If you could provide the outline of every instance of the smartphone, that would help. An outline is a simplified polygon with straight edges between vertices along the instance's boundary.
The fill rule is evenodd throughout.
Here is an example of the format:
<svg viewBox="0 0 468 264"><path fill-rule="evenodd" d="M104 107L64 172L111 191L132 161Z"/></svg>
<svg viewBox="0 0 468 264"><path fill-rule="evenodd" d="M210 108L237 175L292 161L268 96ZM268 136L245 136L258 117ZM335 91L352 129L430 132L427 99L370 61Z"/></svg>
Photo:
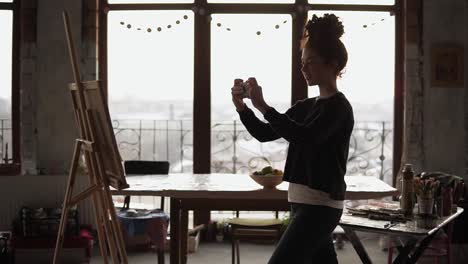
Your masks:
<svg viewBox="0 0 468 264"><path fill-rule="evenodd" d="M248 92L246 83L241 79L235 79L234 84L237 86L241 86L243 88L243 92L242 97L245 98L249 98L249 94Z"/></svg>

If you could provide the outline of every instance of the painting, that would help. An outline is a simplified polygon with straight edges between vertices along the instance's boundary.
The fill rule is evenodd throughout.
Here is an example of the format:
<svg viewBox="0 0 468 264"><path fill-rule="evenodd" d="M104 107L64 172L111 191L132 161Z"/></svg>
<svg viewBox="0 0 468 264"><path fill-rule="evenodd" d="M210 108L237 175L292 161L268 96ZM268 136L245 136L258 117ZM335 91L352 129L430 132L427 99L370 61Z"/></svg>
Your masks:
<svg viewBox="0 0 468 264"><path fill-rule="evenodd" d="M464 51L463 47L455 44L435 44L431 49L431 86L438 87L464 87Z"/></svg>

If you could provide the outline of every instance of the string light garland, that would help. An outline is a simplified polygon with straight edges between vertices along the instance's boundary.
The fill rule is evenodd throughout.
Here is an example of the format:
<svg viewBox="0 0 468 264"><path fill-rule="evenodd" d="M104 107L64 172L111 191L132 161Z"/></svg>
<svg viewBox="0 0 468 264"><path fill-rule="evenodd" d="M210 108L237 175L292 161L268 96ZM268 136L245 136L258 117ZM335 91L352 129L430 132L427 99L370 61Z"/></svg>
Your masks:
<svg viewBox="0 0 468 264"><path fill-rule="evenodd" d="M125 26L129 29L132 29L132 24L130 23L126 24L126 22L122 21L121 20L120 25ZM151 33L153 32L153 28L151 27L147 27L146 30L147 33ZM258 36L262 35L262 31L260 30L258 30L254 33ZM223 28L223 27L222 23L219 22L215 25L219 28ZM155 29L159 32L160 32L164 29L160 26L159 26ZM171 29L172 28L172 24L169 24L165 26L167 29ZM232 31L232 28L230 27L224 27L226 31ZM276 29L280 29L280 24L277 24L273 27ZM181 20L176 20L175 23L177 25L181 24ZM183 17L184 20L187 20L189 16L185 15ZM140 27L135 28L139 31L140 31L143 29ZM285 20L281 23L284 24L285 24L289 21ZM209 17L210 21L211 21L211 16Z"/></svg>
<svg viewBox="0 0 468 264"><path fill-rule="evenodd" d="M376 26L379 23L385 21L385 18L381 18L380 20L376 22L372 22L367 24L363 24L362 26L365 30L366 29L372 26ZM147 33L151 33L153 31L151 27L148 27L146 30ZM132 29L132 24L128 23L126 26L128 29ZM156 28L158 32L162 32L162 27L159 26ZM215 25L220 28L224 26L219 22ZM260 31L256 31L256 35L260 36L263 33L259 30ZM175 24L179 25L182 21L176 19ZM169 24L165 27L168 29L171 29L173 25ZM281 25L277 24L273 27L276 29L279 29ZM187 20L188 19L188 15L184 15L182 19ZM119 25L125 26L125 22L121 21ZM231 27L224 28L228 31L232 31ZM142 27L139 27L135 29L139 30L137 31L141 31ZM283 24L287 24L287 20L283 20ZM211 22L211 15L209 19Z"/></svg>
<svg viewBox="0 0 468 264"><path fill-rule="evenodd" d="M385 20L385 18L381 18L380 21L376 22L372 22L370 25L370 26L374 26L380 22L386 21ZM368 28L369 26L369 24L365 24L361 26L364 28Z"/></svg>
<svg viewBox="0 0 468 264"><path fill-rule="evenodd" d="M379 23L385 21L385 18L381 18L379 21L375 21L367 24L363 24L361 28L367 29L370 27L376 26ZM121 20L120 25L125 26L129 29L132 29L132 24L127 24ZM153 31L152 27L147 27L146 30L147 33L152 33ZM262 31L258 29L255 33L258 37L262 35ZM223 24L217 21L216 26L219 28L223 28ZM161 32L163 29L163 27L159 26L157 27L156 28L157 32ZM173 28L172 24L169 24L165 26L167 27L165 28L169 29ZM232 31L232 27L224 27L226 31ZM174 24L179 25L181 24L181 20L176 20ZM277 24L273 27L276 29L280 29L280 24ZM188 16L184 14L183 18L184 20L188 20ZM139 31L143 29L140 27L135 28ZM289 21L285 20L281 24L285 24ZM211 21L211 16L209 17L210 21Z"/></svg>
<svg viewBox="0 0 468 264"><path fill-rule="evenodd" d="M254 33L258 36L260 36L262 33L262 31L259 30ZM216 25L217 27L221 28L222 26L222 24L218 22ZM275 29L279 29L280 27L279 23L278 25L277 23L274 27ZM228 31L231 31L231 28L230 27L226 27L227 32ZM285 20L284 19L283 24L285 24L289 21Z"/></svg>
<svg viewBox="0 0 468 264"><path fill-rule="evenodd" d="M154 30L150 27L147 27L146 30L147 33L150 33ZM159 32L161 32L163 27L159 26L155 29ZM126 26L128 29L132 29L132 24L128 23ZM167 29L171 29L173 25L169 24L165 26ZM121 20L120 25L125 26L126 22L122 21ZM176 20L175 22L178 26L181 22L180 20ZM189 19L188 18L188 15L184 15L183 18L185 20ZM142 28L140 27L135 28L139 31L141 31Z"/></svg>

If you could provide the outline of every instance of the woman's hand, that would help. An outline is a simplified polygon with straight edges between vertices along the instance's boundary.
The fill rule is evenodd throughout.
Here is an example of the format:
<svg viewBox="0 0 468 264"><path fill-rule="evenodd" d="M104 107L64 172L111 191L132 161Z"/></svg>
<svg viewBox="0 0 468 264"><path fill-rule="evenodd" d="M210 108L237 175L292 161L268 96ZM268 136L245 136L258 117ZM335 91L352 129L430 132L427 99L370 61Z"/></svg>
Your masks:
<svg viewBox="0 0 468 264"><path fill-rule="evenodd" d="M259 86L255 78L251 76L246 82L247 89L249 93L249 96L252 102L253 106L259 110L263 114L270 108L266 103L264 99L261 86Z"/></svg>
<svg viewBox="0 0 468 264"><path fill-rule="evenodd" d="M232 100L235 106L237 111L240 112L244 110L245 108L245 103L243 102L243 98L245 98L245 91L243 85L243 80L241 79L235 79L234 81L234 85L231 89Z"/></svg>

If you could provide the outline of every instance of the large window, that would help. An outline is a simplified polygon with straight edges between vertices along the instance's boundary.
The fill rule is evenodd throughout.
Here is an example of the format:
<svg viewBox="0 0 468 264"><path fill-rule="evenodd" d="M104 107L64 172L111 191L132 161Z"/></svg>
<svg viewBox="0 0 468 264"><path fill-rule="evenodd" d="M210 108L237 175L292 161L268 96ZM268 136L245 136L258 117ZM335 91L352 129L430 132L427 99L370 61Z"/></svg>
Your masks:
<svg viewBox="0 0 468 264"><path fill-rule="evenodd" d="M192 3L195 1L193 0L138 0L134 1L124 0L109 0L108 2L111 4L130 4L128 3L137 4L143 4L160 3L158 4L167 3Z"/></svg>
<svg viewBox="0 0 468 264"><path fill-rule="evenodd" d="M314 4L339 4L344 5L342 4L353 5L353 4L360 5L393 5L395 4L395 0L308 0L309 3Z"/></svg>
<svg viewBox="0 0 468 264"><path fill-rule="evenodd" d="M149 160L168 160L171 164L171 171L176 172L191 171L192 141L193 91L194 57L193 50L194 26L193 22L194 16L191 10L167 10L163 11L111 11L108 15L108 89L109 107L121 153L124 160L138 159Z"/></svg>
<svg viewBox="0 0 468 264"><path fill-rule="evenodd" d="M292 20L290 15L278 14L217 14L212 16L211 25L211 94L213 99L211 103L212 137L211 152L212 172L240 172L247 173L253 170L269 164L279 168L284 167L286 145L284 140L279 140L262 144L250 136L240 121L237 113L232 103L230 90L236 77L246 80L250 77L255 77L263 89L266 101L280 111L285 111L290 107L291 99L291 46ZM258 117L263 116L251 105L250 100L245 99L248 106L255 111Z"/></svg>
<svg viewBox="0 0 468 264"><path fill-rule="evenodd" d="M17 119L18 107L16 82L14 77L17 71L13 59L15 55L14 42L14 20L15 4L11 1L0 1L0 37L1 41L0 50L0 135L0 174L15 174L19 172L19 161L18 126L19 120Z"/></svg>
<svg viewBox="0 0 468 264"><path fill-rule="evenodd" d="M254 1L250 0L209 0L206 2L211 3L242 3L246 4L271 3L294 3L294 0L256 0Z"/></svg>
<svg viewBox="0 0 468 264"><path fill-rule="evenodd" d="M191 172L201 167L203 171L245 173L268 164L281 168L286 158L287 142L283 140L262 144L251 138L241 123L229 96L234 78L256 77L263 88L265 97L272 106L282 112L289 108L295 100L317 95L317 87L307 87L300 72L299 40L304 20L314 14L332 12L342 18L345 28L343 39L350 55L345 74L337 83L354 106L356 123L351 145L347 173L351 175L364 174L378 177L391 183L392 172L394 121L397 117L393 110L396 87L395 80L395 50L395 22L395 0L376 1L366 0L310 0L306 7L293 0L209 0L203 6L189 0L141 0L137 1L109 0L105 7L110 10L105 21L107 34L102 35L107 50L101 78L107 79L110 109L119 146L124 159L170 160L172 172ZM396 122L403 122L399 116Z"/></svg>
<svg viewBox="0 0 468 264"><path fill-rule="evenodd" d="M268 164L281 168L284 164L287 144L283 139L262 145L250 137L239 120L230 98L230 90L234 78L256 77L263 88L267 101L281 112L287 110L293 102L291 96L295 94L314 96L318 93L317 87L306 87L301 74L296 74L301 57L295 54L293 37L299 38L303 20L293 18L301 14L292 0L263 0L255 1L233 0L209 0L207 5L201 6L191 0L150 0L131 2L120 0L110 0L107 21L107 68L109 104L120 149L124 159L170 160L172 172L191 172L193 168L193 155L199 155L210 159L209 170L213 172L247 172ZM343 40L348 50L349 60L343 76L338 82L340 89L347 95L355 110L356 127L353 137L348 174L376 175L390 182L392 175L395 74L395 1L350 0L346 1L324 0L310 0L306 9L302 5L299 10L309 10L306 16L310 17L314 14L334 13L342 19L345 29ZM194 147L194 136L204 139L206 133L210 133L206 146ZM204 121L210 119L209 128L198 131L192 129L201 127L192 120ZM204 107L202 111L193 111L194 100ZM199 92L209 88L210 96ZM208 82L196 81L208 77ZM196 59L210 63L197 63ZM254 2L264 4L253 6Z"/></svg>
<svg viewBox="0 0 468 264"><path fill-rule="evenodd" d="M341 18L345 31L342 40L348 52L348 62L343 75L338 80L337 84L339 88L347 97L353 105L354 115L356 121L352 137L350 156L347 168L349 174L377 175L390 184L392 183L393 139L395 68L395 17L388 12L350 11L329 11L309 11L309 19L313 14L320 15L331 12ZM312 86L309 90L309 96L316 96L319 90Z"/></svg>
<svg viewBox="0 0 468 264"><path fill-rule="evenodd" d="M12 39L12 11L6 10L0 10L0 35L2 39L2 44L0 47L0 56L3 60L0 60L0 73L2 77L0 81L0 154L1 158L0 163L5 163L7 162L6 158L11 158L12 136L11 126L12 114Z"/></svg>

